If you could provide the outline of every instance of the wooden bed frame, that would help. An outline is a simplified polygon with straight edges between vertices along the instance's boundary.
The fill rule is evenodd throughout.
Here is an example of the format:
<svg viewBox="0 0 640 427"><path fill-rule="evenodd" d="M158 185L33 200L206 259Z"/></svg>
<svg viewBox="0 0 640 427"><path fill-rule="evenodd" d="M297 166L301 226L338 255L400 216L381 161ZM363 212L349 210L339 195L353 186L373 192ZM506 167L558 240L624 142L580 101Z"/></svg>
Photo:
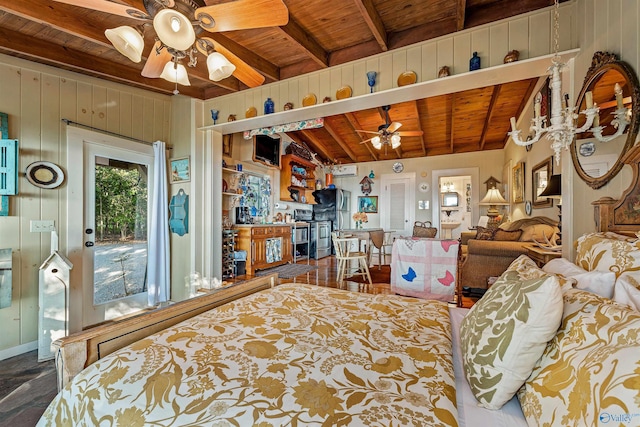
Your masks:
<svg viewBox="0 0 640 427"><path fill-rule="evenodd" d="M201 313L224 304L263 290L273 287L278 283L278 274L272 274L257 278L168 306L121 320L107 323L57 340L53 343L56 353L56 365L58 381L58 390L62 389L72 378L89 365L111 353L125 346Z"/></svg>
<svg viewBox="0 0 640 427"><path fill-rule="evenodd" d="M608 197L603 197L596 201L592 202L595 207L594 217L596 222L596 229L600 232L604 232L609 231L628 236L635 237L640 223L640 145L636 144L625 155L622 161L632 167L633 175L631 184L618 200Z"/></svg>

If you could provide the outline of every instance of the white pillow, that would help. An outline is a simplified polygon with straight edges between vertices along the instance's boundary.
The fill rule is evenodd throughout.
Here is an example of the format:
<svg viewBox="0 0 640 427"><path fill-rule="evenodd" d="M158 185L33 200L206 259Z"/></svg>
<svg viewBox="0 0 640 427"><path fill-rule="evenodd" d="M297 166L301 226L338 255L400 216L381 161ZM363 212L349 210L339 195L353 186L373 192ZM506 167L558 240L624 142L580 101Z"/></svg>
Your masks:
<svg viewBox="0 0 640 427"><path fill-rule="evenodd" d="M543 271L552 274L561 275L566 278L575 280L576 284L576 288L594 293L606 298L612 298L613 296L616 279L615 273L611 271L587 271L564 258L558 258L550 261L543 267Z"/></svg>
<svg viewBox="0 0 640 427"><path fill-rule="evenodd" d="M516 259L479 301L471 309L462 322L460 330L463 364L466 378L474 395L482 407L490 409L499 409L510 400L530 375L537 361L543 353L548 341L553 338L560 324L563 310L563 300L558 278L554 275L549 275L540 270L527 256L523 255Z"/></svg>
<svg viewBox="0 0 640 427"><path fill-rule="evenodd" d="M630 273L623 273L617 280L614 287L613 300L618 303L629 306L632 310L640 311L640 283L638 280L638 276Z"/></svg>

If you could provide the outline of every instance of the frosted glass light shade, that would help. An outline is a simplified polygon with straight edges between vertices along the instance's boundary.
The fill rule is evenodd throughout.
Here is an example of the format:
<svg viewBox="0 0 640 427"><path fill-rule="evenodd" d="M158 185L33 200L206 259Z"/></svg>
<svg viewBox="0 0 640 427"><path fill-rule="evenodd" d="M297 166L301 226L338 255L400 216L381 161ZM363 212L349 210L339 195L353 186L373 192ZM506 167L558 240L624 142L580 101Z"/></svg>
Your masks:
<svg viewBox="0 0 640 427"><path fill-rule="evenodd" d="M400 135L396 134L393 134L391 137L391 148L394 149L398 148L401 144L401 139Z"/></svg>
<svg viewBox="0 0 640 427"><path fill-rule="evenodd" d="M379 136L376 136L371 139L371 142L373 146L373 147L379 150L382 148L381 140Z"/></svg>
<svg viewBox="0 0 640 427"><path fill-rule="evenodd" d="M121 26L113 29L108 29L105 31L105 35L115 48L122 54L137 64L141 61L141 57L144 47L144 40L141 34L133 28L129 26Z"/></svg>
<svg viewBox="0 0 640 427"><path fill-rule="evenodd" d="M181 64L177 64L169 60L165 65L160 77L170 82L179 84L185 86L190 86L190 82L187 73L186 68Z"/></svg>
<svg viewBox="0 0 640 427"><path fill-rule="evenodd" d="M213 81L219 81L232 75L236 68L228 59L221 54L217 52L212 52L207 58L207 67L209 71L209 78Z"/></svg>
<svg viewBox="0 0 640 427"><path fill-rule="evenodd" d="M189 49L195 41L196 36L192 25L188 18L176 10L170 9L161 9L155 16L153 22L153 26L159 39L166 45L177 50L183 51Z"/></svg>

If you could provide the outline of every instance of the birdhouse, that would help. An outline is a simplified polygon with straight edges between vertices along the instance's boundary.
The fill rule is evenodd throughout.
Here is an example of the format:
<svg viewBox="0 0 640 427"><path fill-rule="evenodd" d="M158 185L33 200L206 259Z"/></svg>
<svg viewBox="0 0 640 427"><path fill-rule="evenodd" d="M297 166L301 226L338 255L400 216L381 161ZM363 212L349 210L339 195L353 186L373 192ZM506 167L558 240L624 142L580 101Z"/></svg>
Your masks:
<svg viewBox="0 0 640 427"><path fill-rule="evenodd" d="M40 267L39 272L39 314L38 361L54 359L55 354L51 344L58 339L68 335L68 307L67 303L69 296L70 271L73 265L66 257L57 251L53 251Z"/></svg>
<svg viewBox="0 0 640 427"><path fill-rule="evenodd" d="M366 176L360 181L361 189L361 190L364 195L368 195L371 191L371 185L373 184L373 180L367 176Z"/></svg>
<svg viewBox="0 0 640 427"><path fill-rule="evenodd" d="M498 188L498 183L499 185L501 181L492 176L484 182L486 186L486 189L487 191L493 188Z"/></svg>

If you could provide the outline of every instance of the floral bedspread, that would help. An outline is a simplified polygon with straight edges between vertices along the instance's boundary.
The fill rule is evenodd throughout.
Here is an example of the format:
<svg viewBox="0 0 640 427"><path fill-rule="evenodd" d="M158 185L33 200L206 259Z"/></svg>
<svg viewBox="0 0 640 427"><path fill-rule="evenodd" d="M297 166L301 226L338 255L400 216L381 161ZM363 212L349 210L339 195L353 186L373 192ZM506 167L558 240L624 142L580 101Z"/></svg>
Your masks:
<svg viewBox="0 0 640 427"><path fill-rule="evenodd" d="M330 426L458 426L450 325L447 305L441 302L386 295L370 295L308 285L288 284L255 294L204 313L122 349L94 363L74 378L49 406L38 425L85 426L279 426L317 425Z"/></svg>

